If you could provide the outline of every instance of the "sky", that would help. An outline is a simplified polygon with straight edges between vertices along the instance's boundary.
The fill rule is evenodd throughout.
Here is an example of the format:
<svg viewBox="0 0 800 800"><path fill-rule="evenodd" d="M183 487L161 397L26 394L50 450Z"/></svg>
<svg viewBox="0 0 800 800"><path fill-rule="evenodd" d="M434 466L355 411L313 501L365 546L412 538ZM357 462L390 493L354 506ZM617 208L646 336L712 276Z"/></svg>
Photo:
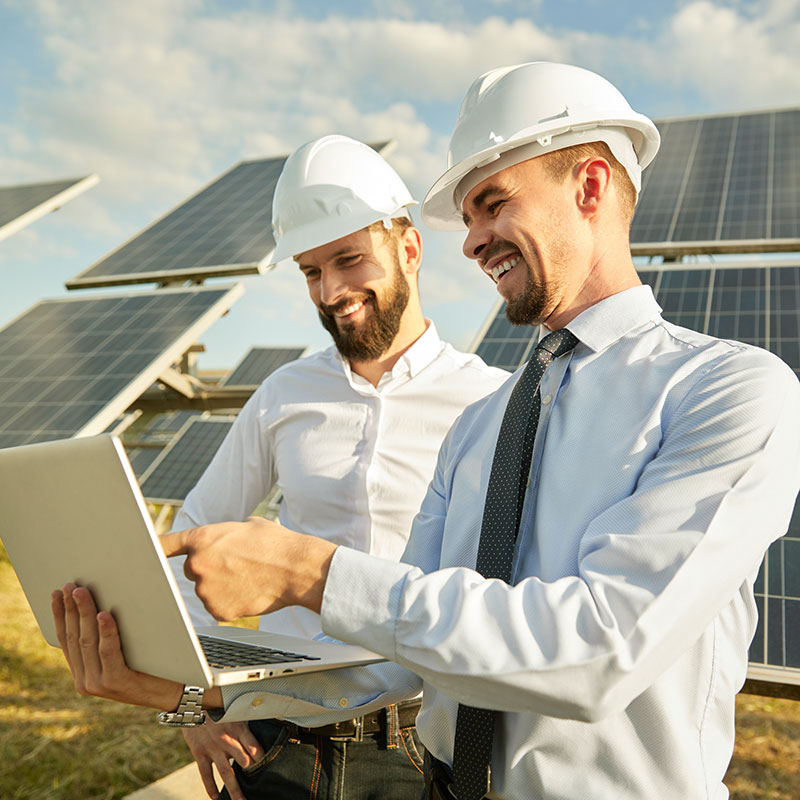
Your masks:
<svg viewBox="0 0 800 800"><path fill-rule="evenodd" d="M446 166L447 143L463 96L475 77L493 67L536 60L561 61L592 69L615 83L636 110L653 118L785 107L800 104L800 0L616 0L529 0L390 0L321 3L316 0L103 0L0 0L0 186L99 174L99 185L0 243L0 327L41 299L66 295L64 283L241 160L287 154L302 143L333 132L368 141L397 140L389 159L419 201ZM304 282L294 266L283 265L265 275L245 278L246 294L201 337L200 370L232 367L251 346L310 346L313 351L330 344L306 295ZM425 314L435 320L441 336L467 350L497 300L496 288L461 252L461 234L428 231L415 216L425 240L420 284Z"/></svg>

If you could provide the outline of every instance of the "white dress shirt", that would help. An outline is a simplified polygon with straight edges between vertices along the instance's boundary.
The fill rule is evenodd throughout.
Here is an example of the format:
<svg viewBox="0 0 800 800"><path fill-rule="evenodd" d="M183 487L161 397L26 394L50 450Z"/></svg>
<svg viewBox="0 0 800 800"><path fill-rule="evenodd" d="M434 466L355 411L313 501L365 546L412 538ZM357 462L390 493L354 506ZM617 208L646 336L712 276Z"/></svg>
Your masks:
<svg viewBox="0 0 800 800"><path fill-rule="evenodd" d="M425 693L417 731L434 756L450 764L458 702L500 710L493 756L491 797L546 800L721 800L729 795L722 781L733 750L735 695L745 679L748 646L757 622L751 586L766 548L786 531L800 482L800 385L788 366L764 350L695 333L663 321L649 287L637 287L608 298L580 314L568 327L580 340L574 352L552 363L541 384L542 408L517 550L514 585L484 579L474 571L485 496L497 434L514 380L464 412L443 444L434 478L416 520L402 565L344 548L336 550L324 594L322 618L326 634L375 649L396 663L340 672L315 685L301 677L224 689L225 719L249 718L254 702L274 713L331 721L339 708L378 706L418 689L411 675L420 675Z"/></svg>
<svg viewBox="0 0 800 800"><path fill-rule="evenodd" d="M276 483L281 490L280 521L286 527L319 536L354 549L397 561L403 553L411 526L434 471L438 449L450 426L466 405L490 393L511 376L507 372L487 366L478 356L461 353L440 339L432 322L425 332L381 378L376 388L351 370L348 362L332 347L282 367L266 379L244 407L216 455L176 516L174 531L212 522L246 519ZM312 637L320 633L319 616L298 606L261 617L261 629ZM171 561L195 626L215 624L183 575L181 557Z"/></svg>

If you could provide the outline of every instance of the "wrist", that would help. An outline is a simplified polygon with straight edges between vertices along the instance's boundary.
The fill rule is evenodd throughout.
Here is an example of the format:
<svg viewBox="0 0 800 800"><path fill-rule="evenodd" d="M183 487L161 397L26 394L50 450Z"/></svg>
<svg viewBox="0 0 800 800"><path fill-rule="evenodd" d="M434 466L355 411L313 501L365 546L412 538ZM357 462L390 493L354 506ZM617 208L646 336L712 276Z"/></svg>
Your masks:
<svg viewBox="0 0 800 800"><path fill-rule="evenodd" d="M312 536L306 536L301 560L302 570L299 580L292 581L291 586L293 590L292 604L302 606L320 614L323 596L331 561L338 546L328 541Z"/></svg>
<svg viewBox="0 0 800 800"><path fill-rule="evenodd" d="M202 707L206 710L213 710L222 709L224 706L220 687L211 687L205 691L203 698Z"/></svg>
<svg viewBox="0 0 800 800"><path fill-rule="evenodd" d="M174 710L160 712L157 716L158 722L163 725L178 727L195 727L203 724L206 719L206 714L202 706L204 691L202 687L185 685L183 688L181 696L177 706Z"/></svg>

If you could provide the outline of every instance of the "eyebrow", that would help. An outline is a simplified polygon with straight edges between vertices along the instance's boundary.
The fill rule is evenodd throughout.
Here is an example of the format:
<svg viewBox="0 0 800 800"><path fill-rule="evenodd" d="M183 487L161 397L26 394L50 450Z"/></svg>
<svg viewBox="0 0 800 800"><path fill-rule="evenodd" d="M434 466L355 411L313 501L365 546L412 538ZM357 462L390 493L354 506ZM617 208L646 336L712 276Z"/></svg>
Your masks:
<svg viewBox="0 0 800 800"><path fill-rule="evenodd" d="M328 260L338 259L344 256L354 256L360 253L359 248L355 248L351 246L349 247L343 247L331 254ZM318 265L311 264L303 264L295 257L295 262L297 263L300 270L314 268Z"/></svg>
<svg viewBox="0 0 800 800"><path fill-rule="evenodd" d="M470 202L471 208L479 208L486 200L488 196L501 191L500 187L496 184L491 184L483 188ZM462 219L466 225L471 221L471 217L466 211L462 215Z"/></svg>

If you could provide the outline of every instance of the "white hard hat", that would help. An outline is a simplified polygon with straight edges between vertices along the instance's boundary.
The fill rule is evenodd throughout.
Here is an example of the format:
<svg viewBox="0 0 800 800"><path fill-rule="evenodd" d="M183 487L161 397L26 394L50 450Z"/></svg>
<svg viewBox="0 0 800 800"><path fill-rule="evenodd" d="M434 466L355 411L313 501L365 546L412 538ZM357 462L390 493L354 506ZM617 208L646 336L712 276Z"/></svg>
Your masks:
<svg viewBox="0 0 800 800"><path fill-rule="evenodd" d="M443 229L463 229L460 204L471 189L485 178L513 164L553 151L578 144L604 140L627 172L638 194L641 186L641 172L654 158L660 143L659 131L651 120L633 110L620 92L608 81L595 73L575 66L544 62L533 62L491 70L483 74L471 86L461 106L448 151L448 169L432 186L421 206L422 218L429 227Z"/></svg>
<svg viewBox="0 0 800 800"><path fill-rule="evenodd" d="M330 135L305 144L293 152L286 161L274 191L272 221L276 245L271 263L278 262L360 230L375 222L407 215L406 208L416 203L402 180L383 158L369 146L345 136Z"/></svg>

